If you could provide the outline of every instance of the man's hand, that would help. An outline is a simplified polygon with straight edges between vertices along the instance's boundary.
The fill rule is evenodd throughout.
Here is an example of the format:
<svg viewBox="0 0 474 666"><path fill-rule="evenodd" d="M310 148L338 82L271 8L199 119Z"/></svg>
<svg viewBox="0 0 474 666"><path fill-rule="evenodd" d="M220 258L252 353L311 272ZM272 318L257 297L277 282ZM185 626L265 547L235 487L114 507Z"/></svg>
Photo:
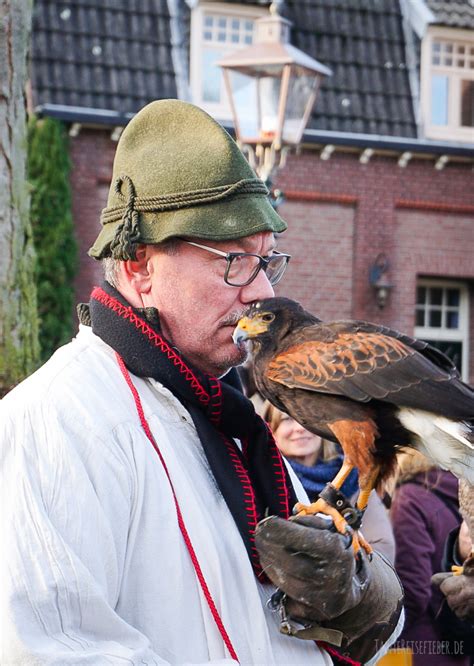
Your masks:
<svg viewBox="0 0 474 666"><path fill-rule="evenodd" d="M263 569L274 584L288 595L287 609L293 617L307 617L309 612L312 619L319 622L338 616L358 603L367 585L367 569L365 559L360 560L359 571L356 576L357 561L352 548L350 536L344 537L332 529L332 520L318 515L292 518L288 521L274 517L266 519L258 525L256 533L256 543Z"/></svg>
<svg viewBox="0 0 474 666"><path fill-rule="evenodd" d="M474 576L458 575L454 575L451 573L436 573L431 579L433 584L438 585L445 596L448 604L451 609L460 619L474 623Z"/></svg>
<svg viewBox="0 0 474 666"><path fill-rule="evenodd" d="M393 634L402 610L403 593L400 583L392 568L378 553L374 553L371 562L363 550L356 559L351 543L350 535L345 537L335 531L331 519L316 515L286 520L274 516L260 522L256 531L256 545L264 571L273 583L285 593L284 609L290 618L303 625L302 631L292 629L288 622L282 623L282 630L302 638L323 640L337 646L342 654L363 662L373 657L383 644Z"/></svg>

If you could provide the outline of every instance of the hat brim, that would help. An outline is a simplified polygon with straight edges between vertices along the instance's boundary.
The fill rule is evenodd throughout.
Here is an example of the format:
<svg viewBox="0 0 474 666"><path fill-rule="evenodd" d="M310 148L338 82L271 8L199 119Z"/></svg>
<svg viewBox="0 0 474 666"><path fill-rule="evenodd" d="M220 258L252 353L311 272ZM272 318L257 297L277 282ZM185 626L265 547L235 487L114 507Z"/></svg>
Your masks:
<svg viewBox="0 0 474 666"><path fill-rule="evenodd" d="M216 202L168 211L140 213L139 225L140 233L139 244L157 244L171 238L183 236L218 241L239 239L264 231L280 233L286 230L287 225L270 204L268 197L253 194L238 196ZM121 221L105 224L88 254L97 260L110 256L110 247Z"/></svg>

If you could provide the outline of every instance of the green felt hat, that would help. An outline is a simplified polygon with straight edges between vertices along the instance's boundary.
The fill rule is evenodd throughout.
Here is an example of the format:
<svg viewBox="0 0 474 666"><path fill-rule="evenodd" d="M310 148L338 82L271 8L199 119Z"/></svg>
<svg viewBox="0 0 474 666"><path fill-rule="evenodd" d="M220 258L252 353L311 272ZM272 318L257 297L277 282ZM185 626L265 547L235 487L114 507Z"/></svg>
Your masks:
<svg viewBox="0 0 474 666"><path fill-rule="evenodd" d="M102 229L88 254L97 259L112 256L117 259L133 258L135 243L156 244L173 237L184 236L218 241L237 239L263 231L282 232L287 226L269 203L267 186L257 178L236 144L226 131L206 113L197 107L178 100L159 100L146 106L132 119L123 132L117 147L113 170L113 177L107 204L101 215Z"/></svg>

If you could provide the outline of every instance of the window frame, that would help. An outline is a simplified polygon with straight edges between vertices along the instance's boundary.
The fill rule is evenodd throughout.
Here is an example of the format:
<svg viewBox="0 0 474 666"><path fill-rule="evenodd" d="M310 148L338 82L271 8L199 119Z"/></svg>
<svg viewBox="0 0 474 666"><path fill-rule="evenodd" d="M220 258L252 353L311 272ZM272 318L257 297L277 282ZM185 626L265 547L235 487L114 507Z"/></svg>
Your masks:
<svg viewBox="0 0 474 666"><path fill-rule="evenodd" d="M430 27L422 42L421 55L421 116L425 137L432 139L457 140L474 143L474 127L460 125L461 113L461 80L467 80L474 81L474 69L462 68L432 64L432 53L433 43L440 40L455 43L461 43L469 48L474 48L474 31L449 28L438 27ZM434 125L431 118L432 109L431 104L432 74L439 74L448 78L447 115L447 125Z"/></svg>
<svg viewBox="0 0 474 666"><path fill-rule="evenodd" d="M416 295L414 301L414 310L415 316L414 337L428 341L450 341L462 343L462 377L464 381L468 381L469 373L469 290L467 282L433 278L419 277L416 282L416 289L420 287L450 289L458 289L460 293L459 306L459 327L456 329L450 329L441 327L417 326L416 322L417 300Z"/></svg>
<svg viewBox="0 0 474 666"><path fill-rule="evenodd" d="M264 7L258 7L220 2L205 1L200 3L192 9L191 18L190 74L190 86L193 103L199 106L219 120L232 122L232 112L223 81L221 81L221 101L216 103L203 100L203 81L202 60L205 44L203 39L204 21L206 15L211 14L217 16L222 15L227 18L246 19L255 20L268 14L268 9ZM228 49L223 42L225 55L239 49L239 45L230 45ZM245 44L240 46L245 49Z"/></svg>

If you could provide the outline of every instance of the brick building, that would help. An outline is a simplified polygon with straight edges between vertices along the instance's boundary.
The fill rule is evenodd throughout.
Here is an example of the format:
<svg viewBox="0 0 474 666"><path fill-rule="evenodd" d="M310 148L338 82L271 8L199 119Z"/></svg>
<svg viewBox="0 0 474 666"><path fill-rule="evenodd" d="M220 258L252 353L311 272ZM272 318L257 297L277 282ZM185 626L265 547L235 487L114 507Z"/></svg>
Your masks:
<svg viewBox="0 0 474 666"><path fill-rule="evenodd" d="M324 81L298 155L292 155L274 182L286 193L280 212L290 225L279 246L294 255L286 277L277 290L295 298L323 319L354 318L376 321L435 342L457 359L465 379L474 383L474 127L474 3L468 0L286 0L279 9L292 22L291 43L331 68L333 75ZM236 48L251 43L255 19L268 11L268 2L218 2L191 0L36 0L32 56L32 105L40 113L60 118L70 126L73 167L73 212L80 246L81 266L77 282L78 300L85 300L92 284L101 279L100 267L85 254L96 235L99 213L105 202L116 143L122 127L137 110L154 98L179 97L201 105L230 128L231 117L216 61ZM379 307L374 282L378 276L390 286L384 308Z"/></svg>

